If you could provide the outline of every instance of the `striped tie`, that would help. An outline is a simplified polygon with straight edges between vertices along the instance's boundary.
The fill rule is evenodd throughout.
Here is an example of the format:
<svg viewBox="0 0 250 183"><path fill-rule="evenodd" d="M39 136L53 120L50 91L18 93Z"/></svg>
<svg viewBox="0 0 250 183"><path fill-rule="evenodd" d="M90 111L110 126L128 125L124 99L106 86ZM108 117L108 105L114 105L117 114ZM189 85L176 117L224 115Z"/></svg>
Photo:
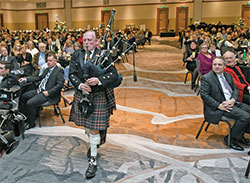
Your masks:
<svg viewBox="0 0 250 183"><path fill-rule="evenodd" d="M45 87L48 80L50 76L51 70L49 70L45 77L44 77L39 85L38 90L37 88L37 93L39 93L45 90Z"/></svg>
<svg viewBox="0 0 250 183"><path fill-rule="evenodd" d="M228 83L223 75L220 76L220 77L222 80L224 87L228 90L231 95L232 95L233 92L232 89Z"/></svg>

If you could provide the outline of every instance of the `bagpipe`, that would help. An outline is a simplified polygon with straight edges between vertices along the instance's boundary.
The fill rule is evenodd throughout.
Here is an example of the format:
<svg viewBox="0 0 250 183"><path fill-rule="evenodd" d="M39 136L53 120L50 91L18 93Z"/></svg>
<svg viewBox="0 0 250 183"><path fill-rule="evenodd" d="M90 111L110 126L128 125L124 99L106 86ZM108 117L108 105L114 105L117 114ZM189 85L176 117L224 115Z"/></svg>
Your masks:
<svg viewBox="0 0 250 183"><path fill-rule="evenodd" d="M97 77L107 73L108 69L112 66L117 62L121 60L123 55L124 56L130 51L128 50L133 50L133 55L134 77L134 81L137 81L137 78L135 68L135 53L134 48L135 50L136 42L131 45L126 42L123 38L123 36L117 37L113 31L111 29L111 25L113 24L114 20L114 15L116 11L117 10L113 9L112 12L111 16L108 22L108 24L101 42L100 48L97 53L92 60L88 59L90 54L87 45L85 50L87 55L87 59L84 60L83 67L83 74L84 82L89 78L93 77ZM82 93L83 97L78 104L78 108L83 114L86 117L93 112L92 96L84 93ZM112 49L108 50L104 50L105 42L108 32L109 32L118 39L116 43L112 47ZM120 42L125 43L123 44L128 44L128 48L121 53L121 56L119 56L114 60L111 59L111 55L117 48L117 47ZM121 83L123 78L121 74L118 74L117 80L115 82L111 83L107 86L104 87L106 88L113 88L118 87Z"/></svg>

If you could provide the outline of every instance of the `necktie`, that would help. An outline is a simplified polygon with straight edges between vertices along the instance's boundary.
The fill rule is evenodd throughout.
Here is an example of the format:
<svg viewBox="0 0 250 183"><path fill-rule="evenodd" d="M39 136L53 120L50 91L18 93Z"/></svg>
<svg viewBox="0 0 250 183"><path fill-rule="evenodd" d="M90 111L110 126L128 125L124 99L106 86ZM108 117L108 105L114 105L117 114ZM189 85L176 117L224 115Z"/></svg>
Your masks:
<svg viewBox="0 0 250 183"><path fill-rule="evenodd" d="M89 61L91 60L90 55L91 55L91 51L87 51L87 55L86 60Z"/></svg>
<svg viewBox="0 0 250 183"><path fill-rule="evenodd" d="M2 57L2 61L7 61L7 55L6 57Z"/></svg>
<svg viewBox="0 0 250 183"><path fill-rule="evenodd" d="M37 93L39 93L45 90L45 87L48 80L50 76L51 72L51 70L49 70L45 77L44 77L39 85L38 90L37 88Z"/></svg>
<svg viewBox="0 0 250 183"><path fill-rule="evenodd" d="M228 83L223 75L220 76L220 77L222 80L224 87L230 92L231 96L233 92L232 89Z"/></svg>

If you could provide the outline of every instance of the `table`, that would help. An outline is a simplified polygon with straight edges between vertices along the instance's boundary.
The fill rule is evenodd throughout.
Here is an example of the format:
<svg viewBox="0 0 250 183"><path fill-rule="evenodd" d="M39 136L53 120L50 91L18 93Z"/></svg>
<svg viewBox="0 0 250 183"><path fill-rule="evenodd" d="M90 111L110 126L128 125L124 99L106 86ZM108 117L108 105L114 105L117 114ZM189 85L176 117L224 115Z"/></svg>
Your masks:
<svg viewBox="0 0 250 183"><path fill-rule="evenodd" d="M161 32L160 35L160 37L175 37L175 32Z"/></svg>

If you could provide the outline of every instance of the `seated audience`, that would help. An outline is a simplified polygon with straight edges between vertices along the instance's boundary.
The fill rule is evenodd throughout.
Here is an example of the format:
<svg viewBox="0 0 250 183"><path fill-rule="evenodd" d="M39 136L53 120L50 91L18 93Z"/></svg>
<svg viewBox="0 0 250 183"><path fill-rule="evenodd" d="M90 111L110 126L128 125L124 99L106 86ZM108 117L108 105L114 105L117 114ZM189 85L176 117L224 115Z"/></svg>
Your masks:
<svg viewBox="0 0 250 183"><path fill-rule="evenodd" d="M232 76L234 83L236 86L239 92L238 101L241 102L245 103L249 105L250 105L250 85L246 80L244 75L239 67L235 65L235 63L236 57L234 53L230 51L228 51L223 55L226 62L226 67L224 71L228 73Z"/></svg>
<svg viewBox="0 0 250 183"><path fill-rule="evenodd" d="M21 44L19 40L16 40L14 44L14 46L11 53L11 56L15 56L17 58L20 53L21 48Z"/></svg>
<svg viewBox="0 0 250 183"><path fill-rule="evenodd" d="M232 76L224 71L225 65L223 57L216 57L213 61L212 67L212 71L205 75L201 79L201 88L200 92L204 105L204 114L206 121L215 123L219 123L222 116L236 119L236 120L232 128L231 135L232 133L230 148L237 150L242 151L245 149L238 144L239 143L250 146L250 142L245 139L244 135L245 131L249 133L250 117L250 106L243 103L237 102L238 96L238 91L236 85L234 84ZM224 140L227 145L227 135Z"/></svg>
<svg viewBox="0 0 250 183"><path fill-rule="evenodd" d="M21 48L21 54L18 55L17 60L20 65L20 68L24 69L23 70L23 74L21 75L26 76L31 76L33 71L32 62L32 56L31 54L27 52L27 47L26 45L22 45Z"/></svg>
<svg viewBox="0 0 250 183"><path fill-rule="evenodd" d="M215 57L214 55L208 52L208 45L204 43L203 42L200 46L200 52L197 57L197 58L200 62L200 65L199 70L202 75L203 75L211 71L212 67L212 62Z"/></svg>
<svg viewBox="0 0 250 183"><path fill-rule="evenodd" d="M0 49L1 53L0 60L2 61L6 61L10 62L12 66L12 70L16 70L20 68L19 67L18 63L16 59L16 57L12 56L8 56L8 51L6 46L1 46L1 51Z"/></svg>
<svg viewBox="0 0 250 183"><path fill-rule="evenodd" d="M221 56L221 52L218 48L217 50L217 46L215 42L213 42L210 44L210 49L208 50L210 54L211 53L216 56Z"/></svg>
<svg viewBox="0 0 250 183"><path fill-rule="evenodd" d="M247 46L248 40L246 39L244 34L240 34L239 36L240 37L236 39L235 44L236 51L241 51L242 49L243 48Z"/></svg>
<svg viewBox="0 0 250 183"><path fill-rule="evenodd" d="M46 51L46 44L42 43L39 43L39 48L40 52L38 52L38 53L34 55L34 57L32 61L32 64L35 69L37 69L37 70L34 74L35 76L39 74L40 69L42 66L43 65L47 62L45 61Z"/></svg>
<svg viewBox="0 0 250 183"><path fill-rule="evenodd" d="M1 79L0 84L0 88L7 88L7 89L11 88L16 85L18 86L20 85L18 81L18 78L14 75L10 73L11 71L12 66L10 62L0 61L0 73Z"/></svg>
<svg viewBox="0 0 250 183"><path fill-rule="evenodd" d="M56 102L60 100L60 96L61 90L63 87L64 82L63 73L64 75L63 70L56 65L57 63L57 58L54 54L50 53L49 53L47 57L47 63L48 67L44 72L42 75L36 77L20 78L19 81L22 82L40 82L40 83L37 89L25 92L21 97L20 102L19 108L20 112L21 112L27 116L27 123L25 128L28 129L35 127L36 112L36 108L40 105L48 101L51 102Z"/></svg>
<svg viewBox="0 0 250 183"><path fill-rule="evenodd" d="M56 53L58 52L58 47L57 46L52 44L53 43L51 38L48 38L47 43L46 50L49 51Z"/></svg>
<svg viewBox="0 0 250 183"><path fill-rule="evenodd" d="M27 52L31 54L32 56L33 59L34 57L34 55L40 51L34 46L34 45L33 41L29 40L27 44Z"/></svg>
<svg viewBox="0 0 250 183"><path fill-rule="evenodd" d="M223 55L226 51L230 50L233 51L234 47L235 47L235 43L232 41L231 36L232 35L228 34L227 33L226 38L222 44L221 47L221 52Z"/></svg>
<svg viewBox="0 0 250 183"><path fill-rule="evenodd" d="M75 50L74 49L72 42L70 39L67 39L65 45L63 49L63 53L64 51L66 54L70 53L68 54L73 54Z"/></svg>
<svg viewBox="0 0 250 183"><path fill-rule="evenodd" d="M190 71L192 72L192 80L191 89L194 89L195 87L195 83L198 76L198 69L196 65L196 61L195 60L198 54L199 50L196 42L195 41L191 41L191 43L189 45L188 49L185 50L187 51L185 51L183 60L186 64L186 68Z"/></svg>

